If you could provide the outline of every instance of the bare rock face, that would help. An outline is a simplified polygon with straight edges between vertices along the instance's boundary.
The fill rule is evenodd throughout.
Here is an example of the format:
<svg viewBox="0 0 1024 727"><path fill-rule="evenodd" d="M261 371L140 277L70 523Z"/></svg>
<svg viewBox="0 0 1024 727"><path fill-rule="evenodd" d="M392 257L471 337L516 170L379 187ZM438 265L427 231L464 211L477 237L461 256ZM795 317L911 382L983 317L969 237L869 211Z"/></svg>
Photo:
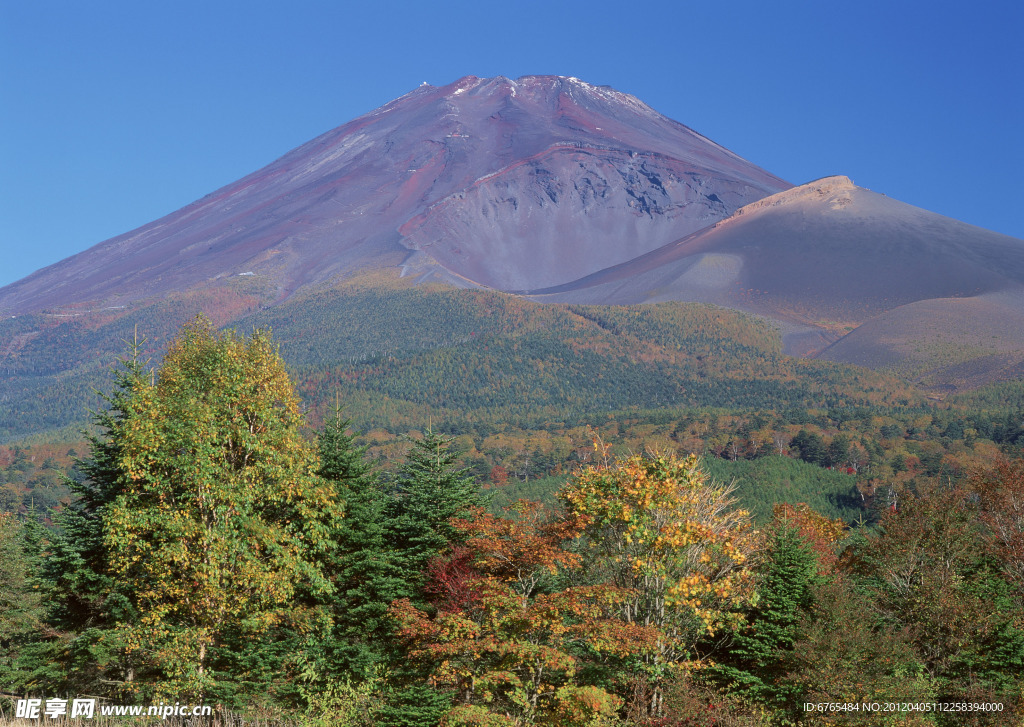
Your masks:
<svg viewBox="0 0 1024 727"><path fill-rule="evenodd" d="M88 303L119 303L221 284L227 278L250 272L272 282L281 300L303 287L362 269L401 266L410 273L432 273L455 283L518 290L557 285L625 261L721 220L745 205L791 186L624 93L565 77L533 76L514 80L467 77L441 88L425 85L298 148L264 168L160 220L100 244L0 290L0 311L11 313Z"/></svg>
<svg viewBox="0 0 1024 727"><path fill-rule="evenodd" d="M719 220L751 194L749 185L727 181L705 182L696 171L687 170L674 160L603 150L575 148L551 150L538 158L496 174L474 186L442 200L401 228L403 245L426 252L443 267L482 284L504 290L520 290L563 283L593 272L597 260L613 264L624 262Z"/></svg>

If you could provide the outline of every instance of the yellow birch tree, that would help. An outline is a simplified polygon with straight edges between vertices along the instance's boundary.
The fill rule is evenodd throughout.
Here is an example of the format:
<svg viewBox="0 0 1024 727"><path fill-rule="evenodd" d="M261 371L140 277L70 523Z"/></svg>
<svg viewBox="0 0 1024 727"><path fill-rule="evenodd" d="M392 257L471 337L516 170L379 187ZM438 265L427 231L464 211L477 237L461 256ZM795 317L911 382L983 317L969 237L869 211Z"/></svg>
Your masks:
<svg viewBox="0 0 1024 727"><path fill-rule="evenodd" d="M275 346L266 333L255 332L249 339L217 330L202 316L187 325L169 348L162 365L151 380L140 379L131 393L128 414L116 434L121 440L119 467L125 482L107 514L104 535L112 570L141 613L138 622L118 624L132 657L158 694L179 697L208 695L216 682L213 669L228 638L251 639L280 623L288 616L288 604L301 581L314 590L330 588L316 564L316 552L328 547L333 518L340 517L340 505L328 484L314 476L317 459L298 431L303 421L298 401Z"/></svg>
<svg viewBox="0 0 1024 727"><path fill-rule="evenodd" d="M653 717L660 714L663 678L676 667L700 667L700 657L695 650L699 640L713 636L737 618L737 608L753 596L752 574L747 565L757 545L747 512L735 508L729 487L708 480L694 455L681 460L659 455L650 457L635 456L613 462L599 456L600 463L577 474L559 493L568 516L585 535L585 559L593 578L604 580L633 595L620 606L620 617L627 623L657 628L660 634L655 647L644 654L643 673L651 688L649 710Z"/></svg>

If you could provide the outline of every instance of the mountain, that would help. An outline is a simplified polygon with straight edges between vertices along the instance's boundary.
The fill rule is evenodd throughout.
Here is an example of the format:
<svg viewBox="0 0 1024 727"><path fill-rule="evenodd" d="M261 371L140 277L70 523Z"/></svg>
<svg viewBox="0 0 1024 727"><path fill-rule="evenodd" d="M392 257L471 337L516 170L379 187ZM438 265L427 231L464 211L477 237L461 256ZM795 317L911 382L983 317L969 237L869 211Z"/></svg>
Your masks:
<svg viewBox="0 0 1024 727"><path fill-rule="evenodd" d="M764 316L781 326L787 354L810 355L876 368L908 363L913 342L941 331L951 343L973 341L976 353L1001 354L1024 350L1024 241L979 228L911 206L854 185L847 177L828 177L772 195L744 207L722 221L641 256L562 285L530 291L535 299L551 302L622 304L676 300L703 301ZM925 355L905 372L927 376L931 357ZM1007 368L1005 357L988 361L999 370Z"/></svg>
<svg viewBox="0 0 1024 727"><path fill-rule="evenodd" d="M217 287L228 277L253 274L267 279L278 302L307 286L361 270L400 266L404 271L464 285L511 290L557 285L631 259L724 218L746 204L791 186L626 94L571 78L534 76L514 80L467 77L441 88L425 85L298 148L264 168L146 226L107 241L0 289L0 311L10 314L74 306L107 307L188 290Z"/></svg>
<svg viewBox="0 0 1024 727"><path fill-rule="evenodd" d="M453 417L467 406L486 419L494 401L508 401L510 417L578 415L638 405L819 406L913 398L887 375L898 374L935 394L1024 376L1024 242L900 203L836 175L795 187L623 93L573 78L532 76L515 79L466 77L444 87L425 85L288 153L260 170L146 226L94 246L0 290L0 440L76 422L136 329L154 358L182 321L202 310L219 325L272 326L307 392L347 386L381 412L405 411L408 420L442 406ZM692 304L710 303L740 312L719 318ZM783 353L821 360L796 364L782 359ZM754 325L756 344L735 339ZM523 388L543 381L544 392L527 396ZM847 364L880 369L882 378Z"/></svg>

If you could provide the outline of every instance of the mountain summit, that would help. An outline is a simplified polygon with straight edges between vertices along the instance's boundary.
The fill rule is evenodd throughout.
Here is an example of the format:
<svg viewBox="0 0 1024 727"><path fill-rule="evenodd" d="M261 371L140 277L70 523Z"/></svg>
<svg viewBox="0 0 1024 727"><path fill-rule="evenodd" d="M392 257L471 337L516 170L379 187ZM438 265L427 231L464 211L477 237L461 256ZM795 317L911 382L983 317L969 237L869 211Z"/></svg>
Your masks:
<svg viewBox="0 0 1024 727"><path fill-rule="evenodd" d="M260 170L146 226L106 241L0 290L0 311L15 313L80 304L111 305L217 284L224 278L251 273L271 280L281 301L303 287L367 268L394 267L459 284L518 290L555 286L627 261L725 218L741 207L791 186L630 96L572 78L552 76L482 79L470 76L443 87L425 85L298 148Z"/></svg>
<svg viewBox="0 0 1024 727"><path fill-rule="evenodd" d="M262 169L142 228L116 237L0 290L0 312L11 315L49 310L51 323L91 309L129 310L134 303L171 297L275 306L361 273L385 270L418 281L441 281L465 288L489 288L548 302L624 304L671 300L707 302L764 316L780 327L786 352L896 370L934 388L972 386L996 378L1018 378L1024 371L1024 242L919 209L832 176L794 187L625 93L562 76L481 79L470 75L444 87L423 86L294 150ZM30 340L38 331L25 321L12 340ZM234 321L231 305L220 304L222 322Z"/></svg>

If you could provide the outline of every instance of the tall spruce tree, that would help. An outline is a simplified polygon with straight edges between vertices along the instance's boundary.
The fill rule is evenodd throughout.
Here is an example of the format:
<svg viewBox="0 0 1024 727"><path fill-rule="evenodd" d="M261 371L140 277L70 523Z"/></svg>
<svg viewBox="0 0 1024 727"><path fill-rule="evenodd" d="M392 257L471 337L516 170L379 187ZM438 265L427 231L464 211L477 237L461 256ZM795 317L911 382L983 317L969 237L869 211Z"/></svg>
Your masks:
<svg viewBox="0 0 1024 727"><path fill-rule="evenodd" d="M339 524L334 537L334 549L329 557L326 570L335 588L329 599L333 623L331 636L318 646L316 662L306 672L309 679L339 678L345 675L367 680L373 673L373 667L383 661L392 626L386 612L392 600L411 595L410 585L403 577L395 556L387 547L384 519L387 501L383 486L365 456L366 447L357 446L348 421L337 407L333 416L326 423L317 440L320 463L318 474L336 487L337 497L346 503L346 516Z"/></svg>
<svg viewBox="0 0 1024 727"><path fill-rule="evenodd" d="M428 562L451 543L458 542L461 537L458 531L450 525L450 520L470 507L485 505L485 500L477 483L467 475L468 469L457 466L458 455L452 448L453 438L444 436L428 428L420 439L413 439L405 461L398 474L394 496L387 511L389 544L399 555L407 581L419 587Z"/></svg>
<svg viewBox="0 0 1024 727"><path fill-rule="evenodd" d="M109 553L104 541L104 525L109 508L126 484L119 464L124 430L129 420L131 397L144 380L144 363L138 358L145 342L136 336L129 344L128 354L114 371L114 386L109 394L99 394L107 406L91 413L93 430L87 433L89 453L75 462L78 475L65 481L76 498L53 517L56 528L44 558L38 553L43 589L47 595L45 642L34 645L39 654L40 673L49 688L69 693L108 694L134 679L135 671L114 626L119 622L132 622L138 615L131 601L109 569Z"/></svg>
<svg viewBox="0 0 1024 727"><path fill-rule="evenodd" d="M712 670L714 676L728 684L731 690L757 703L782 708L797 703L795 688L784 679L790 666L789 657L793 650L801 618L810 613L816 590L825 582L815 553L796 528L776 519L772 524L767 557L760 569L757 604L748 610L747 626L736 633L727 653Z"/></svg>
<svg viewBox="0 0 1024 727"><path fill-rule="evenodd" d="M43 686L36 681L39 664L39 635L43 628L43 603L36 572L38 564L38 546L35 532L31 532L32 520L22 524L13 513L0 513L0 684L6 692L26 693Z"/></svg>

